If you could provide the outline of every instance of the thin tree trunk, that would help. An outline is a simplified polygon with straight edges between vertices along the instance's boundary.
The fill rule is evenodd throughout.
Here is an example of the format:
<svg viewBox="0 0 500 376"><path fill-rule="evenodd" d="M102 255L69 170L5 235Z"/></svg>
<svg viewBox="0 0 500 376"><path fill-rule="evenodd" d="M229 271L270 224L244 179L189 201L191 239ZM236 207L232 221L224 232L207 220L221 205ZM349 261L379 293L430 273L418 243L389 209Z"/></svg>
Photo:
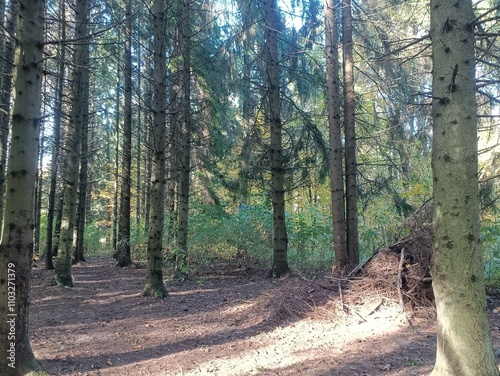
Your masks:
<svg viewBox="0 0 500 376"><path fill-rule="evenodd" d="M145 285L141 295L146 296L165 297L167 293L163 281L162 269L163 263L163 235L165 204L166 166L165 160L166 154L166 59L166 39L165 35L166 21L166 7L165 0L155 0L153 6L154 60L154 82L153 111L154 115L153 132L153 137L151 189L151 194L150 198L152 205L150 216L148 235L147 255L148 267L147 265Z"/></svg>
<svg viewBox="0 0 500 376"><path fill-rule="evenodd" d="M75 224L79 170L82 130L87 120L88 110L88 103L85 99L88 91L87 72L89 65L89 46L86 42L88 35L89 0L77 1L77 6L75 10L76 20L75 38L82 41L75 46L74 65L72 88L73 97L70 120L67 125L65 133L65 149L64 178L62 216L58 253L56 261L56 283L60 286L73 286L71 271L71 259L73 247L73 239Z"/></svg>
<svg viewBox="0 0 500 376"><path fill-rule="evenodd" d="M116 252L117 266L122 267L130 266L132 264L131 257L130 233L131 213L131 183L132 139L132 53L131 49L132 41L132 8L131 4L132 0L127 0L126 11L125 32L126 36L124 58L124 77L125 81L124 88L124 118L122 150L121 177L120 204L118 228L117 245Z"/></svg>
<svg viewBox="0 0 500 376"><path fill-rule="evenodd" d="M495 376L500 374L494 356L487 312L480 234L478 190L477 115L475 69L474 13L471 0L456 2L441 0L431 0L431 33L433 69L433 136L432 157L433 179L433 253L431 265L437 316L437 356L432 376Z"/></svg>
<svg viewBox="0 0 500 376"><path fill-rule="evenodd" d="M175 274L177 279L183 279L187 278L187 274L186 270L188 258L188 229L191 165L190 167L191 151L191 132L192 126L191 103L191 35L190 12L190 0L181 0L180 26L178 31L179 35L179 43L182 59L181 82L182 82L181 95L181 112L180 147L180 171L178 229L176 257Z"/></svg>
<svg viewBox="0 0 500 376"><path fill-rule="evenodd" d="M41 128L41 137L39 138L38 153L38 168L36 182L35 199L34 216L35 220L34 239L34 254L38 256L40 255L40 236L42 205L43 178L43 168L42 163L43 157L45 153L44 136L44 127L42 123Z"/></svg>
<svg viewBox="0 0 500 376"><path fill-rule="evenodd" d="M346 199L346 238L347 250L351 266L356 266L359 262L358 220L357 203L358 198L357 191L357 152L355 122L355 98L353 69L354 65L353 56L352 25L351 0L344 0L342 10L343 34L344 89L344 118L345 140L345 166L346 185L345 189Z"/></svg>
<svg viewBox="0 0 500 376"><path fill-rule="evenodd" d="M117 256L118 230L118 224L119 216L118 218L119 190L119 158L120 126L120 91L121 93L120 84L120 78L118 78L117 86L116 89L117 93L116 98L116 102L115 137L116 135L115 144L115 156L114 177L115 181L114 183L115 191L114 189L113 210L113 217L112 240L112 246L115 251L113 256L116 260ZM120 71L120 66L118 65L117 71Z"/></svg>
<svg viewBox="0 0 500 376"><path fill-rule="evenodd" d="M144 205L145 207L144 211L145 221L145 232L149 232L149 228L150 224L149 222L151 206L151 188L150 184L146 184L145 191ZM152 152L151 148L152 142L152 136L151 132L148 132L148 138L147 143L148 147L146 157L147 155L146 170L146 181L150 182L152 174ZM153 123L149 121L146 123L150 124Z"/></svg>
<svg viewBox="0 0 500 376"><path fill-rule="evenodd" d="M52 252L53 256L53 257L57 257L59 248L59 242L61 229L62 221L62 219L63 195L62 197L62 194L59 200L57 200L55 211L57 214L54 229L54 239L57 239L56 240L53 244Z"/></svg>
<svg viewBox="0 0 500 376"><path fill-rule="evenodd" d="M81 149L78 196L78 202L76 218L76 239L73 257L73 262L77 263L86 261L84 255L84 236L86 220L86 206L87 202L88 180L88 113L82 128ZM87 91L85 107L88 109L88 89Z"/></svg>
<svg viewBox="0 0 500 376"><path fill-rule="evenodd" d="M6 179L5 173L7 168L7 154L9 137L10 121L10 113L12 89L12 74L14 67L13 63L14 59L15 42L14 38L16 26L19 4L19 0L10 0L9 7L6 18L6 29L3 33L3 69L2 73L0 103L0 229L3 228L2 223L4 215L4 202Z"/></svg>
<svg viewBox="0 0 500 376"><path fill-rule="evenodd" d="M172 72L172 82L170 90L169 143L170 145L168 157L168 166L167 173L168 175L166 197L167 223L167 243L170 252L176 246L175 241L177 237L176 233L178 217L178 196L180 173L179 165L180 165L179 157L180 145L180 97L182 94L181 89L182 85L180 72ZM177 33L171 58L173 61L180 57L178 32Z"/></svg>
<svg viewBox="0 0 500 376"><path fill-rule="evenodd" d="M251 72L253 68L251 61L251 51L253 50L255 41L255 21L252 16L252 12L249 8L249 4L238 1L238 4L242 19L242 34L243 50L242 52L243 62L241 82L242 89L242 129L244 133L244 138L239 160L240 165L239 178L239 184L240 204L249 204L250 178L251 169L250 162L251 152L254 145L253 134L253 127L252 123L254 116L252 103L251 84Z"/></svg>
<svg viewBox="0 0 500 376"><path fill-rule="evenodd" d="M342 151L342 137L340 115L340 97L338 39L338 33L337 12L340 6L338 2L334 0L326 0L324 5L325 19L326 61L327 96L330 148L330 178L331 200L331 210L333 222L333 244L337 266L341 271L350 264L349 256L347 252L346 243L345 204Z"/></svg>
<svg viewBox="0 0 500 376"><path fill-rule="evenodd" d="M138 94L137 99L138 102L137 107L137 122L136 133L137 135L136 146L136 208L135 218L136 228L135 235L137 239L141 232L142 207L143 203L142 199L142 186L148 184L142 184L143 178L143 174L141 161L142 153L142 113L142 96ZM142 66L143 63L141 55L142 48L140 39L139 37L136 45L138 66ZM139 72L137 76L137 86L141 91L141 72L139 68ZM140 27L141 17L137 17L137 22L138 28ZM150 180L143 180L147 182Z"/></svg>
<svg viewBox="0 0 500 376"><path fill-rule="evenodd" d="M0 350L2 354L0 358L0 375L5 376L20 376L38 370L37 375L48 375L41 367L34 357L29 340L29 297L33 251L34 201L35 185L37 169L37 155L40 124L41 94L43 61L44 9L44 1L26 0L20 10L16 31L15 73L13 81L15 90L12 115L12 142L8 168L4 227L0 245L0 318Z"/></svg>
<svg viewBox="0 0 500 376"><path fill-rule="evenodd" d="M276 0L266 0L265 5L266 42L265 51L265 55L266 71L268 80L267 85L267 94L269 106L269 121L271 137L270 149L271 173L271 192L273 211L273 261L271 270L268 276L278 278L289 272L289 268L287 258L287 249L288 241L285 218L284 162L282 140L281 104L279 70L278 41L277 35L279 18Z"/></svg>
<svg viewBox="0 0 500 376"><path fill-rule="evenodd" d="M59 168L60 141L61 135L61 121L63 109L63 95L65 76L66 45L60 44L58 52L58 65L57 87L55 95L53 133L50 182L47 217L46 254L45 267L48 271L54 269L53 258L53 231L55 202L56 200L57 180ZM60 1L61 23L61 39L66 40L66 15L65 0Z"/></svg>

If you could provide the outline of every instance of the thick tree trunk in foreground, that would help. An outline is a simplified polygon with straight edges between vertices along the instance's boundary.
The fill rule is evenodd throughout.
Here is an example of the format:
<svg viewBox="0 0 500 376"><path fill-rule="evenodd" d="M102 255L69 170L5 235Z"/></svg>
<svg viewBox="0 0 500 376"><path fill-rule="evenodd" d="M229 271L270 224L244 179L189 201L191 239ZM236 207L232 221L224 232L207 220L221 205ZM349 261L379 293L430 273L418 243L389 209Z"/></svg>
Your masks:
<svg viewBox="0 0 500 376"><path fill-rule="evenodd" d="M486 312L486 302L480 241L477 166L477 125L475 91L475 60L473 24L474 15L471 0L431 0L431 37L433 48L433 148L432 156L434 206L433 215L433 256L431 268L437 313L437 357L432 376L490 376L499 375L492 348L489 323Z"/></svg>
<svg viewBox="0 0 500 376"><path fill-rule="evenodd" d="M3 219L5 199L4 199L6 183L7 155L10 124L10 116L12 85L12 77L15 45L15 41L14 37L17 19L19 4L19 0L9 0L9 7L5 21L5 31L2 31L3 45L3 52L1 56L3 60L0 83L1 83L0 108L0 229L3 228Z"/></svg>
<svg viewBox="0 0 500 376"><path fill-rule="evenodd" d="M153 110L154 114L153 133L153 139L151 189L151 208L148 235L146 280L142 295L146 296L165 297L167 293L163 281L162 269L163 259L163 234L165 205L166 163L165 159L166 153L166 46L165 29L166 21L165 0L155 0L153 8L154 50L154 91Z"/></svg>
<svg viewBox="0 0 500 376"><path fill-rule="evenodd" d="M271 136L270 152L271 172L271 191L273 211L273 263L269 276L278 278L288 272L289 268L287 260L287 251L288 241L285 220L285 199L284 176L284 164L282 140L281 104L279 70L278 41L277 35L279 18L276 0L266 0L265 5L266 40L265 55L266 69L268 80L268 88L267 92L269 107L269 120Z"/></svg>
<svg viewBox="0 0 500 376"><path fill-rule="evenodd" d="M339 8L338 3L333 0L326 0L324 5L325 21L326 61L327 95L327 101L329 128L330 156L330 170L331 210L333 222L333 246L335 254L335 260L337 265L341 270L350 264L346 246L345 204L343 170L342 147L342 137L340 115L340 94L339 71L338 36L338 27L336 19L336 12Z"/></svg>
<svg viewBox="0 0 500 376"><path fill-rule="evenodd" d="M47 375L35 359L30 346L28 329L29 319L29 296L33 250L34 206L34 195L37 167L37 154L40 125L41 91L42 80L44 20L43 1L26 0L21 7L16 32L17 43L15 56L14 95L12 123L12 140L9 158L3 235L0 244L0 320L0 375L5 376L26 375L36 371L38 375Z"/></svg>

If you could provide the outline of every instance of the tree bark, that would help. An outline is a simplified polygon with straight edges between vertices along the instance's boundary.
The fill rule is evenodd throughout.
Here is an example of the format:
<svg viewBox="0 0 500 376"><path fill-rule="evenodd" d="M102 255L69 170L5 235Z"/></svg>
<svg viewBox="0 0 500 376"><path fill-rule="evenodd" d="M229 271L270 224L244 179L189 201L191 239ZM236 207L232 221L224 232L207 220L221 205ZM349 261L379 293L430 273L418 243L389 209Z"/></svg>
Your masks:
<svg viewBox="0 0 500 376"><path fill-rule="evenodd" d="M7 155L10 124L10 115L12 88L12 75L14 67L13 63L14 59L15 41L14 37L18 13L19 4L19 0L10 0L5 23L5 30L3 33L3 66L1 83L0 108L0 229L3 228L6 178L5 174L7 167Z"/></svg>
<svg viewBox="0 0 500 376"><path fill-rule="evenodd" d="M355 122L355 100L353 66L354 68L353 51L352 27L351 0L344 0L342 8L343 38L344 88L344 121L345 143L345 166L346 185L345 189L346 199L346 238L347 250L351 267L359 264L358 218L357 207L357 152Z"/></svg>
<svg viewBox="0 0 500 376"><path fill-rule="evenodd" d="M131 217L131 187L132 173L131 169L132 155L132 53L131 49L132 43L132 8L131 4L132 0L127 0L126 11L125 32L126 36L124 58L124 77L125 81L124 88L124 117L122 149L121 178L120 203L116 253L117 266L122 267L130 266L132 264L131 257L130 232Z"/></svg>
<svg viewBox="0 0 500 376"><path fill-rule="evenodd" d="M153 111L154 115L153 132L153 139L151 189L151 209L148 233L147 258L146 280L142 295L164 298L167 294L163 281L162 269L163 263L163 237L165 202L166 170L165 158L166 154L166 47L165 29L166 25L166 7L165 0L155 0L153 6L154 59L154 88Z"/></svg>
<svg viewBox="0 0 500 376"><path fill-rule="evenodd" d="M87 120L88 108L88 103L85 99L88 90L87 73L89 62L89 46L86 42L88 35L89 0L77 1L77 6L75 10L76 23L75 38L81 41L75 47L72 88L73 98L70 118L65 131L65 137L64 178L62 216L59 243L59 248L56 260L56 283L60 286L73 286L71 271L71 257L73 253L73 240L75 224L79 170L82 130Z"/></svg>
<svg viewBox="0 0 500 376"><path fill-rule="evenodd" d="M471 0L431 0L431 31L433 70L433 139L432 156L433 178L433 254L431 268L437 315L437 356L432 376L492 376L500 374L494 357L487 313L480 237L478 191L477 120L475 69L475 46L473 25L474 15Z"/></svg>
<svg viewBox="0 0 500 376"><path fill-rule="evenodd" d="M255 25L256 23L250 6L252 2L242 1L237 1L238 8L241 14L242 22L242 48L243 46L242 56L243 64L240 84L241 88L242 104L242 114L241 125L243 133L243 146L242 144L239 160L239 198L240 204L248 205L250 197L250 188L251 166L250 159L255 142L253 136L254 109L252 95L252 86L251 73L253 68L251 55L254 47L256 38Z"/></svg>
<svg viewBox="0 0 500 376"><path fill-rule="evenodd" d="M88 111L87 112L84 123L82 127L81 148L80 168L78 190L78 203L76 216L75 247L74 246L73 262L78 263L82 261L86 261L84 255L84 239L86 219L87 191L88 193L88 126L89 128L88 119ZM83 98L85 108L88 110L89 101L88 90L84 99Z"/></svg>
<svg viewBox="0 0 500 376"><path fill-rule="evenodd" d="M279 15L276 0L266 0L264 9L265 13L266 35L265 55L266 71L268 79L267 86L267 93L269 108L269 123L271 135L270 147L271 177L271 192L273 212L273 259L272 266L269 276L278 278L289 272L289 268L287 258L287 252L288 240L285 219L284 163L282 139L281 103L279 69L278 42L277 34L278 30Z"/></svg>
<svg viewBox="0 0 500 376"><path fill-rule="evenodd" d="M44 1L26 0L20 10L16 30L15 72L13 79L14 87L12 121L12 141L9 156L3 235L0 244L0 324L0 375L5 376L18 376L37 371L39 375L47 375L35 359L29 341L29 296L33 250L34 206L34 196L37 167L37 155L40 124L41 92L43 63Z"/></svg>
<svg viewBox="0 0 500 376"><path fill-rule="evenodd" d="M324 5L325 21L326 61L327 99L329 130L330 154L330 179L331 201L331 211L333 222L333 246L335 254L336 265L342 270L350 264L349 256L347 252L346 243L345 204L342 150L342 136L340 114L340 97L338 39L338 28L336 12L339 8L339 4L333 0L326 0Z"/></svg>
<svg viewBox="0 0 500 376"><path fill-rule="evenodd" d="M57 88L55 93L54 114L53 135L52 146L51 165L50 182L48 202L47 217L46 248L45 268L48 270L54 270L53 257L53 246L54 232L53 230L56 198L57 182L59 167L60 142L61 134L61 123L63 108L63 95L65 76L66 45L60 44L58 52L58 65ZM61 39L66 40L66 15L65 0L59 1L61 16Z"/></svg>
<svg viewBox="0 0 500 376"><path fill-rule="evenodd" d="M188 228L190 187L191 159L191 132L192 126L191 103L191 47L190 0L181 0L180 26L178 31L179 35L179 47L182 58L181 79L182 84L181 93L181 116L180 139L180 169L178 216L178 230L176 256L175 275L175 279L185 279L188 277L186 268L188 260Z"/></svg>
<svg viewBox="0 0 500 376"><path fill-rule="evenodd" d="M114 188L115 186L113 201L113 217L112 240L112 246L115 251L113 256L116 260L117 256L118 232L119 208L119 184L120 180L119 173L119 154L120 132L120 123L121 119L120 110L120 91L121 93L120 84L121 80L119 76L116 85L116 93L117 91L115 106L116 113L115 124L115 149L114 172ZM117 71L120 71L120 66L118 63Z"/></svg>

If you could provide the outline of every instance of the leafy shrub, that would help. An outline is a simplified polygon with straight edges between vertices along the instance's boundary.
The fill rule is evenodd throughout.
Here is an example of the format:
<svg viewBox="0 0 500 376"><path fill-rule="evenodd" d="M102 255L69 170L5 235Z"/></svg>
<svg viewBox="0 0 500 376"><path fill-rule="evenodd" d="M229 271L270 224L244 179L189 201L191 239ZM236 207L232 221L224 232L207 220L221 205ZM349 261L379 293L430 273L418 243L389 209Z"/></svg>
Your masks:
<svg viewBox="0 0 500 376"><path fill-rule="evenodd" d="M197 205L192 207L189 225L190 229L189 246L191 261L200 264L207 264L214 259L230 259L242 256L247 262L263 262L269 259L268 251L271 245L272 237L272 213L261 206L242 205L233 212L228 212L220 206Z"/></svg>

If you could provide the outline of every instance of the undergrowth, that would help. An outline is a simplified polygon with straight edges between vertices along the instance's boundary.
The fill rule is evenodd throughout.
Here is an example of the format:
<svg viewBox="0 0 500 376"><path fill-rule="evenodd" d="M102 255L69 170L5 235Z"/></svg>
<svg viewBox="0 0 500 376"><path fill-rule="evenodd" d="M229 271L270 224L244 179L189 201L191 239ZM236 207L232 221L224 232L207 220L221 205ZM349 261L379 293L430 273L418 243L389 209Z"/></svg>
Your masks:
<svg viewBox="0 0 500 376"><path fill-rule="evenodd" d="M216 206L193 204L190 211L189 234L189 270L192 274L197 268L207 266L216 260L229 260L239 262L242 267L270 267L272 257L272 210L265 204L249 205L242 205L235 209L222 206ZM286 220L288 239L288 259L290 268L308 276L328 274L335 260L332 245L332 221L327 209L317 206L311 206L300 210L287 212ZM500 223L493 217L483 218L481 233L484 262L485 280L489 289L500 290ZM360 252L362 260L369 257L373 252L392 240L397 228L388 218L390 213L385 212L384 221L378 221L375 227L370 219L361 217L359 228L360 238ZM85 230L85 257L112 256L113 252L110 229L101 227L95 223L88 223ZM131 231L131 248L133 260L143 264L146 260L147 234L144 228L144 223L137 224L133 221ZM166 220L164 243L166 264L174 260L171 252L176 248L167 242L175 238L174 234L168 234L168 225ZM41 257L44 253L45 231L40 232ZM42 218L42 229L45 229L45 218Z"/></svg>

